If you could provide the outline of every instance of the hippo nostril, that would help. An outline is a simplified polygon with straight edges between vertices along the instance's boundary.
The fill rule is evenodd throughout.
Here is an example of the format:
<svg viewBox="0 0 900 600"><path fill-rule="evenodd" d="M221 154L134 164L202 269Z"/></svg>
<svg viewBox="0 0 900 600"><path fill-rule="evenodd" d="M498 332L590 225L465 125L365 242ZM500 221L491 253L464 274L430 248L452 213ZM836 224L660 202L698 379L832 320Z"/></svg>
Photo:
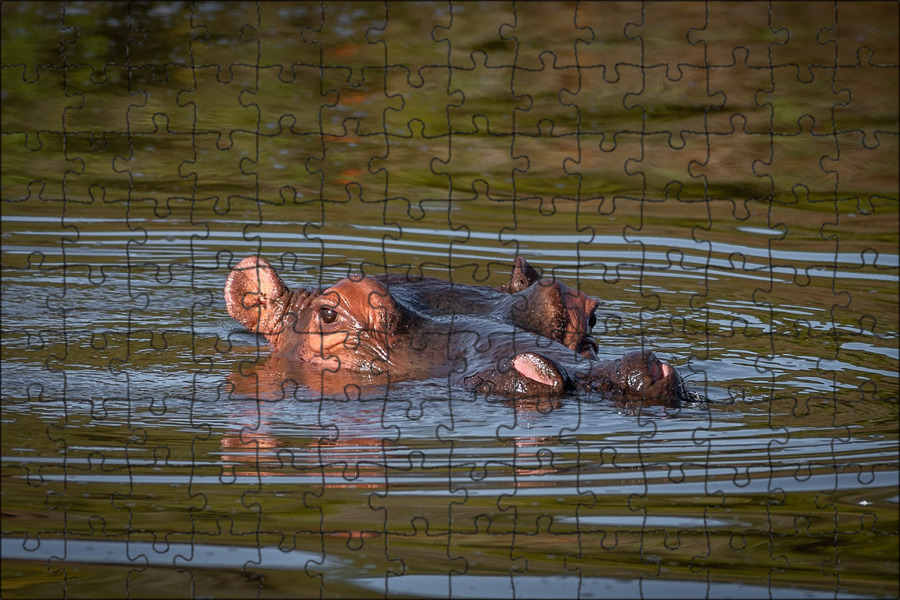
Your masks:
<svg viewBox="0 0 900 600"><path fill-rule="evenodd" d="M599 345L592 336L586 335L579 344L578 348L576 350L577 353L587 358L594 358L599 350Z"/></svg>

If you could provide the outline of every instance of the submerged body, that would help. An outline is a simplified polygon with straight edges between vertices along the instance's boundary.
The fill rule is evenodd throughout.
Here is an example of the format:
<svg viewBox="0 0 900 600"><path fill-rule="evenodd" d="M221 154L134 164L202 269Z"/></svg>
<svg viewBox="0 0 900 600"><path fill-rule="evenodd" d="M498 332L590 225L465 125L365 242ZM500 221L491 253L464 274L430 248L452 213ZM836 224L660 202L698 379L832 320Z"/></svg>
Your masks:
<svg viewBox="0 0 900 600"><path fill-rule="evenodd" d="M632 352L615 361L597 360L597 344L591 334L598 301L557 281L543 280L525 260L518 258L508 285L500 287L454 285L434 278L407 279L401 276L346 278L328 288L289 290L268 262L254 255L241 261L230 274L224 290L229 313L249 330L266 336L277 356L326 372L342 373L342 380L387 375L392 381L445 377L452 383L476 392L514 397L551 397L575 391L594 392L610 399L678 405L687 395L683 381L674 368L658 360L653 352Z"/></svg>

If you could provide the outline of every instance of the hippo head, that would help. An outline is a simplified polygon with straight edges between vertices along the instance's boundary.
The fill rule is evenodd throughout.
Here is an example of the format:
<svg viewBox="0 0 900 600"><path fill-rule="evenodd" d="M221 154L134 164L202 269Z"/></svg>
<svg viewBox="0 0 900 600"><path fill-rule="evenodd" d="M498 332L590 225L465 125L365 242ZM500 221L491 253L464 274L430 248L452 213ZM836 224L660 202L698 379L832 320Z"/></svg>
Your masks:
<svg viewBox="0 0 900 600"><path fill-rule="evenodd" d="M625 354L622 358L608 362L595 369L582 381L582 387L611 399L624 402L643 401L659 404L666 404L676 406L687 397L686 387L683 380L674 368L658 359L653 351L636 351Z"/></svg>
<svg viewBox="0 0 900 600"><path fill-rule="evenodd" d="M558 352L551 360L547 347L537 347L500 360L490 368L466 377L464 381L466 388L481 394L500 394L508 397L557 396L576 390L597 394L607 399L623 403L643 403L676 407L689 398L683 380L673 367L659 360L653 352L631 352L614 361L568 360Z"/></svg>
<svg viewBox="0 0 900 600"><path fill-rule="evenodd" d="M513 321L522 328L531 331L538 332L586 357L594 358L599 347L591 333L596 323L596 313L599 301L554 279L542 279L536 270L522 257L518 255L508 284L500 289L506 292L519 296L523 299L513 310Z"/></svg>
<svg viewBox="0 0 900 600"><path fill-rule="evenodd" d="M225 285L225 299L229 314L249 330L264 335L272 346L274 352L298 360L334 370L342 368L362 372L381 372L392 363L391 351L404 334L408 334L416 317L409 310L395 302L382 283L372 278L343 279L327 289L304 289L290 291L268 262L260 257L252 256L241 261L231 272Z"/></svg>

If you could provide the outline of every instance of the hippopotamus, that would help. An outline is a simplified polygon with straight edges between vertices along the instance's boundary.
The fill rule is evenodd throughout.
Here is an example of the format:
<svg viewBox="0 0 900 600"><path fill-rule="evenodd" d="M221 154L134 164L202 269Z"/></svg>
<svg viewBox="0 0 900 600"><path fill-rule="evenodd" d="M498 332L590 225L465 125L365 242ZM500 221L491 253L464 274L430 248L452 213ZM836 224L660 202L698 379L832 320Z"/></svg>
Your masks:
<svg viewBox="0 0 900 600"><path fill-rule="evenodd" d="M676 406L689 396L683 380L674 368L658 359L652 351L634 351L614 360L598 360L598 344L591 335L599 302L556 280L543 279L522 257L517 258L508 284L498 287L453 284L436 278L410 278L400 275L347 277L324 289L306 287L291 291L267 260L251 255L238 263L228 276L224 291L228 313L249 331L264 335L281 362L325 371L356 375L361 379L387 375L394 381L443 377L469 391L515 398L558 397L571 393L592 393L618 401L637 401Z"/></svg>
<svg viewBox="0 0 900 600"><path fill-rule="evenodd" d="M517 257L508 283L498 287L453 284L436 278L418 277L410 278L402 275L377 276L373 278L387 285L394 297L423 314L429 316L465 315L482 317L495 321L512 324L526 331L538 334L558 342L586 357L595 357L598 346L591 334L595 324L598 301L556 280L542 279L536 270L522 257Z"/></svg>

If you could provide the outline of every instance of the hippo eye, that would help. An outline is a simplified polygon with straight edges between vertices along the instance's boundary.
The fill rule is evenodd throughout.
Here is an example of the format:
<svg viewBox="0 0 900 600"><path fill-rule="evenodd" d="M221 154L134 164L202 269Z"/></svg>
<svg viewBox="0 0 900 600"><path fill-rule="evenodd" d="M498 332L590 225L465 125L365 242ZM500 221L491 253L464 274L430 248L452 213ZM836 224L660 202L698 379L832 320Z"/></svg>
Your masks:
<svg viewBox="0 0 900 600"><path fill-rule="evenodd" d="M319 311L319 317L322 322L326 324L330 324L334 323L337 318L338 314L336 311L329 307L322 307Z"/></svg>
<svg viewBox="0 0 900 600"><path fill-rule="evenodd" d="M588 322L588 328L589 330L593 329L596 324L597 320L597 319L595 314L591 314L591 315Z"/></svg>

